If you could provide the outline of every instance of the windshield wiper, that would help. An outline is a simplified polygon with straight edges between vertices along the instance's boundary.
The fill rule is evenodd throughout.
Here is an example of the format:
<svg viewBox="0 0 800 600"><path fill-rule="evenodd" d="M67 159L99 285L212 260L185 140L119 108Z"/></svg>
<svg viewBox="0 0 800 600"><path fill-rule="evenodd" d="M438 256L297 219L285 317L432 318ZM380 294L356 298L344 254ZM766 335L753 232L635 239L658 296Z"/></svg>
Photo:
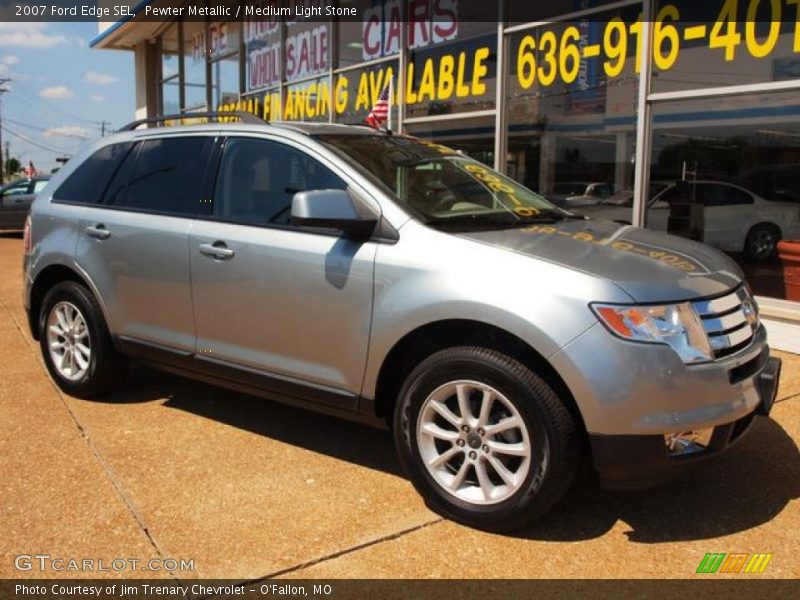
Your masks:
<svg viewBox="0 0 800 600"><path fill-rule="evenodd" d="M526 217L518 217L521 224L534 223L541 223L556 222L566 220L587 220L586 216L581 215L559 210L546 209L540 211L534 215Z"/></svg>
<svg viewBox="0 0 800 600"><path fill-rule="evenodd" d="M492 227L514 225L520 219L511 213L505 212L498 212L496 213L472 213L450 216L432 217L427 220L425 224L440 226L463 226Z"/></svg>
<svg viewBox="0 0 800 600"><path fill-rule="evenodd" d="M545 209L535 215L524 217L512 212L472 213L459 215L436 217L431 218L426 221L427 225L462 227L487 227L491 228L524 226L533 223L553 223L565 220L585 220L587 217L558 210Z"/></svg>

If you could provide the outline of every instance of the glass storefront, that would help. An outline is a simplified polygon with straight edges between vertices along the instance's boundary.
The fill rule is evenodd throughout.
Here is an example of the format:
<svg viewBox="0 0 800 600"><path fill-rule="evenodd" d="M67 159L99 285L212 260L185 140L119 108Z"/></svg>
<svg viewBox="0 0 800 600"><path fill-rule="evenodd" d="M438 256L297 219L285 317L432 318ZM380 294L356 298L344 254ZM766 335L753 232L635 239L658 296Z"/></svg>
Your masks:
<svg viewBox="0 0 800 600"><path fill-rule="evenodd" d="M390 86L391 128L448 145L500 170L564 208L596 217L653 228L703 241L729 254L741 265L758 295L782 298L781 267L774 249L779 238L800 237L800 187L793 176L800 164L800 5L794 0L572 0L485 3L463 0L348 0L363 16L360 22L268 19L226 24L177 22L165 29L159 41L161 108L164 112L199 110L207 106L252 112L266 119L362 124L384 88Z"/></svg>

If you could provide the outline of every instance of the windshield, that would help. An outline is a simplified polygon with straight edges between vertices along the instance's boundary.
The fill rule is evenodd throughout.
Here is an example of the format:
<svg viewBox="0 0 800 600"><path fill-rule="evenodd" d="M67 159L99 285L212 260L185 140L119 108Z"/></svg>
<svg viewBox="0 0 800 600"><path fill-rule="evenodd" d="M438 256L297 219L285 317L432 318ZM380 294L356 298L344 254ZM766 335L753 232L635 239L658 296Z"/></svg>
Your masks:
<svg viewBox="0 0 800 600"><path fill-rule="evenodd" d="M391 192L401 204L427 225L469 227L513 225L540 220L553 220L571 217L569 213L560 210L543 198L490 168L447 147L410 137L397 135L320 135L317 139L343 157L366 176Z"/></svg>

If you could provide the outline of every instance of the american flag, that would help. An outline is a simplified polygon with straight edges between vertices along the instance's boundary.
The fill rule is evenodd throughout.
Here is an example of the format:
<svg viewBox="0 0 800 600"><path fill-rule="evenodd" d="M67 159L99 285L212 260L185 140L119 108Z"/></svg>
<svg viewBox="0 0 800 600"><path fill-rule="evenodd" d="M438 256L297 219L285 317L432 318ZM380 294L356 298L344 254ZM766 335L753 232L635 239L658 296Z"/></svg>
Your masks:
<svg viewBox="0 0 800 600"><path fill-rule="evenodd" d="M36 177L38 173L35 167L32 162L33 161L29 161L29 165L23 169L23 172L26 177L27 178L31 178Z"/></svg>
<svg viewBox="0 0 800 600"><path fill-rule="evenodd" d="M389 110L389 100L391 84L391 80L386 83L386 84L369 114L366 119L366 124L371 127L378 128L383 123L387 122Z"/></svg>

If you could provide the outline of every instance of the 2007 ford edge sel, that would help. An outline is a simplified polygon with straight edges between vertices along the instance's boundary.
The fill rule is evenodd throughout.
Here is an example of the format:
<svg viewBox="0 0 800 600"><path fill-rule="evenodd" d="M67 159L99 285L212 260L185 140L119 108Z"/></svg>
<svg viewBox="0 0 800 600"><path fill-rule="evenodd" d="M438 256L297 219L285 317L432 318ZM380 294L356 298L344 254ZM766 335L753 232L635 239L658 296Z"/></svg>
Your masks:
<svg viewBox="0 0 800 600"><path fill-rule="evenodd" d="M781 361L771 357L757 307L738 267L722 253L699 243L640 228L586 219L561 210L512 180L459 152L422 140L367 128L319 124L213 123L126 130L96 143L69 162L35 201L25 235L24 303L51 376L66 393L83 398L104 394L120 381L128 356L183 375L316 410L390 424L403 468L432 509L475 527L498 530L517 529L541 515L565 493L582 461L589 461L605 483L616 487L649 485L725 450L747 431L756 414L768 415L777 389Z"/></svg>

